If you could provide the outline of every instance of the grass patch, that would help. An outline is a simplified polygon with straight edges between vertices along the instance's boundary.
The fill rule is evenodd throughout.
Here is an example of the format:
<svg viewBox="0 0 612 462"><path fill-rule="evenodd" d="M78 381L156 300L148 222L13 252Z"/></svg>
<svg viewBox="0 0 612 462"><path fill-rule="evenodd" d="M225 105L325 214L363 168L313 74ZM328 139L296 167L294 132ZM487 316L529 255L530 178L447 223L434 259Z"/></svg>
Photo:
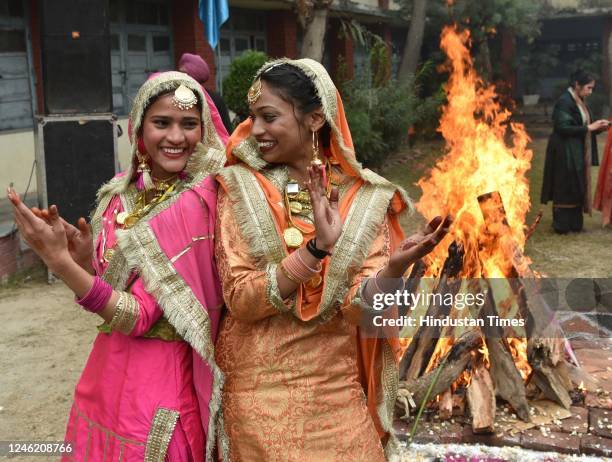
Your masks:
<svg viewBox="0 0 612 462"><path fill-rule="evenodd" d="M542 205L539 200L541 189L543 168L547 138L537 138L529 146L534 152L531 170L527 174L530 184L531 207L527 216L527 224L532 223L538 211L544 210L543 218L527 244L525 253L533 260L532 268L548 276L555 277L610 277L612 273L612 230L601 228L601 214L595 210L592 217L585 215L584 232L561 235L555 234L552 229L552 204ZM421 190L415 184L418 179L424 176L444 152L444 143L440 141L418 143L414 148L405 148L395 156L389 164L381 170L381 174L391 181L404 187L415 202L421 197ZM408 234L424 225L424 219L415 211L415 215L403 218L402 225ZM592 169L592 183L594 192L599 166ZM605 140L603 135L598 138L600 150L600 158L602 156ZM398 163L399 159L409 159L404 163Z"/></svg>

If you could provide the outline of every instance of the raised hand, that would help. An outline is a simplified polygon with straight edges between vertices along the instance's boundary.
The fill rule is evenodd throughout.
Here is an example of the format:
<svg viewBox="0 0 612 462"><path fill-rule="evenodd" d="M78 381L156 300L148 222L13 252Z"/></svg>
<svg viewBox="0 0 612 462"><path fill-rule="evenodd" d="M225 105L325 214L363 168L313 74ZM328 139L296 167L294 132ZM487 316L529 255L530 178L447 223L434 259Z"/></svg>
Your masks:
<svg viewBox="0 0 612 462"><path fill-rule="evenodd" d="M43 219L38 217L23 203L15 191L10 188L8 190L8 197L13 206L14 218L22 237L37 255L39 255L52 272L60 265L64 263L66 258L71 259L68 249L68 241L65 230L59 218L56 206L51 206L49 215L50 219L49 224Z"/></svg>
<svg viewBox="0 0 612 462"><path fill-rule="evenodd" d="M324 179L325 170L323 166L312 166L308 167L309 178L306 185L309 192L313 211L317 248L331 253L331 252L342 232L342 221L338 209L339 192L336 187L332 188L329 201L326 196L326 187Z"/></svg>
<svg viewBox="0 0 612 462"><path fill-rule="evenodd" d="M79 218L77 222L77 226L70 224L61 217L56 207L52 210L40 209L33 207L32 212L39 218L50 224L52 220L59 219L63 226L68 240L68 249L73 260L80 266L92 275L94 271L92 264L92 259L94 248L91 228L83 217Z"/></svg>
<svg viewBox="0 0 612 462"><path fill-rule="evenodd" d="M397 250L391 255L388 266L383 277L401 277L411 265L428 254L438 245L448 232L453 221L452 217L449 215L445 218L438 216L431 220L423 231L414 234L410 236L402 242Z"/></svg>

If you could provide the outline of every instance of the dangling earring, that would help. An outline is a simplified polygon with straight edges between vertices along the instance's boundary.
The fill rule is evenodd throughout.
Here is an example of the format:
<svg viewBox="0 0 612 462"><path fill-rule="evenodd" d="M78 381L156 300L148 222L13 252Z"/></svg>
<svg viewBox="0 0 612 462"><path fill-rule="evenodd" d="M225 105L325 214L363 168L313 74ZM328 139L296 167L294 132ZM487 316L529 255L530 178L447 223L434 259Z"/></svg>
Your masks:
<svg viewBox="0 0 612 462"><path fill-rule="evenodd" d="M312 156L311 165L316 166L321 166L323 163L319 157L319 147L318 132L312 131Z"/></svg>
<svg viewBox="0 0 612 462"><path fill-rule="evenodd" d="M155 186L153 182L150 174L151 170L149 166L147 161L148 157L144 148L144 142L140 137L138 140L138 148L136 154L138 162L137 171L139 178L137 184L139 188L143 188L148 191L154 189Z"/></svg>

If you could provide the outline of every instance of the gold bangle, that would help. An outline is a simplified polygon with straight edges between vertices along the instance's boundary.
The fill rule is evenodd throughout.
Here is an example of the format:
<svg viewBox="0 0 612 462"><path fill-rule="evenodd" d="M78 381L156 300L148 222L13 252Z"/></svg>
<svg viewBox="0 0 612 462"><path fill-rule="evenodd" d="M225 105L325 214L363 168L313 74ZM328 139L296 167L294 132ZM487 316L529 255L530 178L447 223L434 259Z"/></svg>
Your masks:
<svg viewBox="0 0 612 462"><path fill-rule="evenodd" d="M291 275L283 265L282 262L279 265L279 267L283 275L298 286L301 285L301 281L298 281L295 277Z"/></svg>

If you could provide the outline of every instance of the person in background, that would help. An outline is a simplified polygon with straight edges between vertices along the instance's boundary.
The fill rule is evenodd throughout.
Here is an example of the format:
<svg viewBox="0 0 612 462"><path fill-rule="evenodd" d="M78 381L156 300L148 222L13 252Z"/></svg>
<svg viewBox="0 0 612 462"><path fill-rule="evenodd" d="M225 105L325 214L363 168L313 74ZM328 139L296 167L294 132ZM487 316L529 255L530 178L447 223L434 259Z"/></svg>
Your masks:
<svg viewBox="0 0 612 462"><path fill-rule="evenodd" d="M608 136L603 159L600 168L593 206L596 210L600 210L602 213L602 227L610 226L612 219L612 125L608 130Z"/></svg>
<svg viewBox="0 0 612 462"><path fill-rule="evenodd" d="M187 74L196 80L203 86L206 81L207 83L209 76L209 68L206 62L199 55L187 53L184 53L181 57L178 64L178 70ZM218 111L222 121L228 133L232 132L233 128L227 107L221 96L217 93L209 89L205 89L213 101Z"/></svg>
<svg viewBox="0 0 612 462"><path fill-rule="evenodd" d="M585 71L579 70L572 74L569 87L556 102L553 112L553 132L549 139L547 147L541 196L541 202L545 204L552 199L553 205L553 230L560 234L583 231L583 213L591 213L591 183L590 179L591 165L598 165L598 155L595 135L608 128L608 121L603 119L594 121L592 114L585 101L592 92L595 85L595 78Z"/></svg>

